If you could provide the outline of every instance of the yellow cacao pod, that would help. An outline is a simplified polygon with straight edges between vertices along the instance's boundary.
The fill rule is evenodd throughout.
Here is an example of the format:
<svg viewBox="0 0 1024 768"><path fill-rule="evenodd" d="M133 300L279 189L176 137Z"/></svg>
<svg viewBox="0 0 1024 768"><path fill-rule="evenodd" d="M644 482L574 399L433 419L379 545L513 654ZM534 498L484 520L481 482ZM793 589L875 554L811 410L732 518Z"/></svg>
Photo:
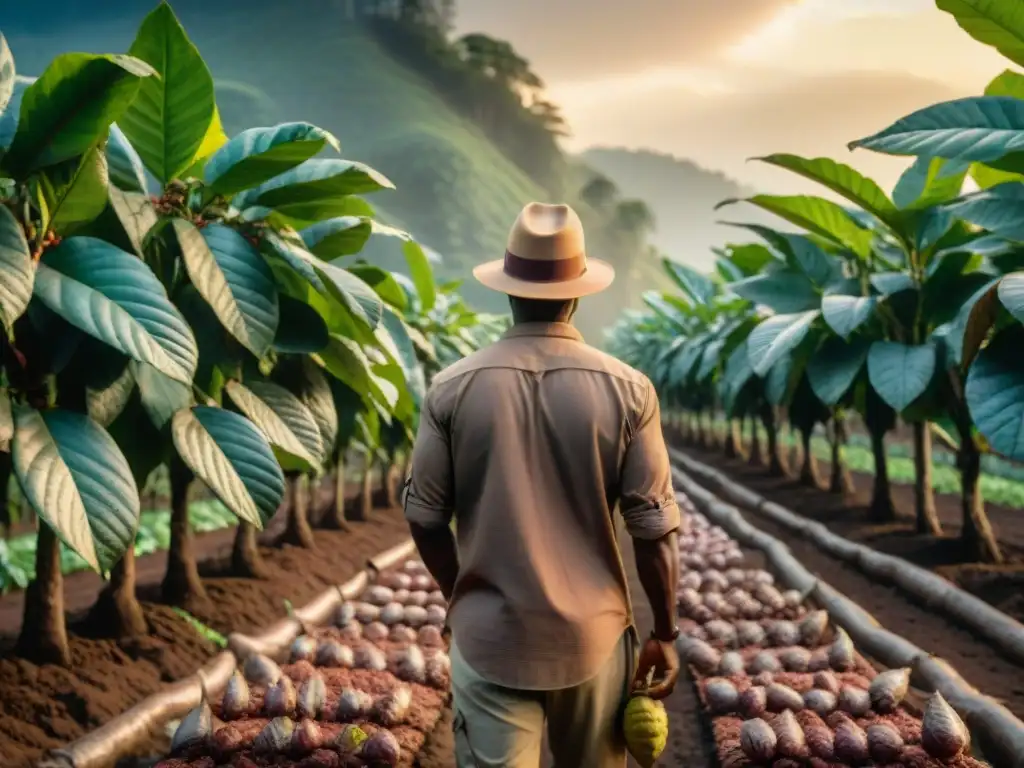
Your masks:
<svg viewBox="0 0 1024 768"><path fill-rule="evenodd" d="M628 751L643 768L651 768L666 746L668 734L668 715L662 703L641 694L631 698L627 704L624 719L624 734Z"/></svg>

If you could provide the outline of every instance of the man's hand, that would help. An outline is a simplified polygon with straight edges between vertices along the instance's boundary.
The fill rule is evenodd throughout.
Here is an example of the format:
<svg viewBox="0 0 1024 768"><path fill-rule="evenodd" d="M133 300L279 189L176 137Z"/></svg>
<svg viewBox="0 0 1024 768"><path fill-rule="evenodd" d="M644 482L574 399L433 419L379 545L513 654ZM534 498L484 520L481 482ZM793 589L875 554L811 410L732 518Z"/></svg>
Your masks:
<svg viewBox="0 0 1024 768"><path fill-rule="evenodd" d="M641 650L632 690L656 700L667 698L673 691L680 672L680 661L674 642L659 640L653 637L646 640ZM654 673L652 683L648 688L647 679L653 667Z"/></svg>

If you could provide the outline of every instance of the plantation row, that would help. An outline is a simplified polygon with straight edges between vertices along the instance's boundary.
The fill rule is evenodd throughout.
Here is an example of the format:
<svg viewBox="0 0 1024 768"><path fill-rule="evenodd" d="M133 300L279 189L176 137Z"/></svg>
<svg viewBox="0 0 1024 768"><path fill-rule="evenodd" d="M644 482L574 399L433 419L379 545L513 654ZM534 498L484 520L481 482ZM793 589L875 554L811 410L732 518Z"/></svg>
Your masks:
<svg viewBox="0 0 1024 768"><path fill-rule="evenodd" d="M128 54L65 53L35 79L16 76L12 53L0 35L0 343L0 524L9 525L7 489L11 477L40 522L33 580L27 590L19 653L38 662L71 663L62 608L61 544L111 581L103 596L117 616L116 634L143 634L147 628L134 593L134 549L140 522L140 491L154 472L167 472L170 498L169 555L162 597L176 606L203 597L189 524L189 490L200 480L239 521L234 559L241 576L260 573L256 534L284 503L289 517L284 539L301 547L313 544L307 510L319 482L335 482L329 518L344 527L344 457L355 452L394 486L395 469L410 444L421 400L432 374L493 336L503 321L475 314L458 298L458 284L437 285L424 250L406 233L375 223L373 208L359 196L394 187L384 174L340 156L336 137L304 121L248 129L229 139L222 129L209 70L166 2L144 19ZM405 257L409 275L389 272L356 258L371 237L393 242Z"/></svg>
<svg viewBox="0 0 1024 768"><path fill-rule="evenodd" d="M769 211L799 229L794 231L734 221L726 222L759 237L757 241L726 244L718 253L716 274L705 275L667 259L663 264L680 291L646 295L649 312L624 317L610 337L617 354L649 374L663 396L663 405L700 441L718 413L730 421L726 450L736 450L738 421L758 419L766 431L771 472L786 471L778 434L783 419L799 434L803 445L802 480L815 483L811 438L817 424L828 425L835 490L843 490L843 452L848 414L857 413L868 430L876 469L871 510L879 522L895 520L887 467L886 437L900 418L913 426L917 528L922 533L941 534L931 475L933 435L956 450L964 516L961 536L971 559L1000 563L1004 556L987 518L980 487L982 455L989 452L1014 460L1024 459L1024 368L1018 352L1024 339L1024 227L1024 171L1018 150L1024 139L1024 75L1008 70L991 82L985 95L929 106L850 146L915 158L889 195L852 167L830 159L777 154L758 159L818 183L848 205L823 197L762 195L721 202L720 207L742 202ZM984 3L998 21L977 25L968 4L937 0L978 41L995 46L1017 64L1024 64L1024 28L1011 0ZM968 176L981 189L964 194Z"/></svg>

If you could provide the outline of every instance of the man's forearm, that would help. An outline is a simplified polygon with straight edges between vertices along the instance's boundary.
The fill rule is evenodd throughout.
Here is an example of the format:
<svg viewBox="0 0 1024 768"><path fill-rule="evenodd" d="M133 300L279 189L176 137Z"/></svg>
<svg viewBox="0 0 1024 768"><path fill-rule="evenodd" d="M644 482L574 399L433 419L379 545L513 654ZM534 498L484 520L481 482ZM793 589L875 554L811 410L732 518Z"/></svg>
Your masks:
<svg viewBox="0 0 1024 768"><path fill-rule="evenodd" d="M456 541L452 531L448 526L428 527L410 523L411 533L421 558L432 576L437 583L446 600L450 600L458 574L459 567Z"/></svg>
<svg viewBox="0 0 1024 768"><path fill-rule="evenodd" d="M678 534L674 531L657 540L634 539L634 548L638 575L653 612L655 635L660 638L668 638L676 625L676 587L678 579Z"/></svg>

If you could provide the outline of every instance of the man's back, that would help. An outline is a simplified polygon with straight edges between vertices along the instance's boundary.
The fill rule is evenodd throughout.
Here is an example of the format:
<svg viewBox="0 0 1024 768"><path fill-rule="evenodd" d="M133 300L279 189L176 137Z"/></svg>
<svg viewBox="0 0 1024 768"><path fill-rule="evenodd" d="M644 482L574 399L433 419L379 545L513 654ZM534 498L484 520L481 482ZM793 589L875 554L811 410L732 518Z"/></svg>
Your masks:
<svg viewBox="0 0 1024 768"><path fill-rule="evenodd" d="M624 364L584 344L576 329L564 323L528 323L517 326L502 340L441 372L432 386L421 428L437 434L435 450L419 452L427 466L413 468L406 513L432 516L444 505L456 513L460 572L451 603L450 622L463 657L485 677L510 688L548 690L576 685L597 672L632 620L612 511L622 494L624 516L632 534L657 539L678 524L667 467L652 476L650 456L664 457L656 399L648 379ZM448 470L445 482L429 465L431 455ZM634 446L633 436L648 426L645 439Z"/></svg>

